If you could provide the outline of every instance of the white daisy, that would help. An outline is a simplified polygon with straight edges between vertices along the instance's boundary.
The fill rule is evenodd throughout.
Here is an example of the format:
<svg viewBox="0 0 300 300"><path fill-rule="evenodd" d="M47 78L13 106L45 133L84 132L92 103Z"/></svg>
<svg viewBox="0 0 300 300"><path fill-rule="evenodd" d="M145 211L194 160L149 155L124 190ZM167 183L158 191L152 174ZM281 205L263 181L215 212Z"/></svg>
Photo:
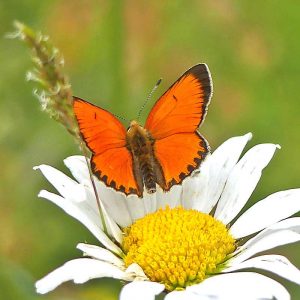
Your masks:
<svg viewBox="0 0 300 300"><path fill-rule="evenodd" d="M69 261L40 280L36 284L37 292L44 294L54 289L62 283L71 280L77 283L83 283L93 278L110 277L131 282L125 285L120 294L120 300L155 299L155 295L165 292L165 300L206 299L290 299L289 293L281 284L263 275L253 272L234 272L246 269L262 269L276 274L300 285L300 271L283 256L277 255L264 255L253 257L258 253L278 246L295 242L300 240L300 217L287 218L300 210L300 189L292 189L275 193L258 202L236 219L251 195L261 176L262 171L270 161L279 145L269 144L261 144L255 146L239 158L246 144L251 138L251 133L243 136L230 138L211 154L201 166L201 172L196 172L183 182L182 186L174 186L169 193L158 192L140 199L135 196L126 197L105 186L95 178L98 192L102 203L107 232L103 229L84 156L70 156L64 161L76 180L71 179L59 171L47 165L36 166L56 189L60 195L43 190L39 193L40 197L50 200L87 227L104 247L80 243L77 247L86 257ZM254 236L247 240L248 235Z"/></svg>

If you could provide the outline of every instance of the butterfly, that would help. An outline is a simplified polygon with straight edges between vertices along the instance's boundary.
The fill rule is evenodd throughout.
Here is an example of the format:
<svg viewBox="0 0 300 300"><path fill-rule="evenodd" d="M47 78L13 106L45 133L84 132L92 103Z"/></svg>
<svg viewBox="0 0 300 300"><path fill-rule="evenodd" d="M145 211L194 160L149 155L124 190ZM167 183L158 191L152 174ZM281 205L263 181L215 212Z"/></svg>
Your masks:
<svg viewBox="0 0 300 300"><path fill-rule="evenodd" d="M127 131L122 123L110 112L77 97L73 97L73 107L81 135L87 146L92 151L91 167L94 174L109 187L128 195L134 194L142 198L144 190L149 193L155 193L158 185L165 193L174 185L178 185L195 170L199 168L201 163L209 152L209 145L197 130L199 126L203 121L212 95L212 81L207 64L197 64L185 72L155 103L148 116L143 127L136 121L131 121Z"/></svg>

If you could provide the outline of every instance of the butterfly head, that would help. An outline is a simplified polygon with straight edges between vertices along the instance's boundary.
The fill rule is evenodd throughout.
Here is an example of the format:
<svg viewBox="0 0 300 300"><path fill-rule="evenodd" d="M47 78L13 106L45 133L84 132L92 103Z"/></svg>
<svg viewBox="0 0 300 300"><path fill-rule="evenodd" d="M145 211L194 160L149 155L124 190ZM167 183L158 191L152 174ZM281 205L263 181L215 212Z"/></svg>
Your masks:
<svg viewBox="0 0 300 300"><path fill-rule="evenodd" d="M148 134L147 135L147 130L136 121L134 120L130 122L130 125L128 129L127 130L127 135L126 133L127 139L128 141L134 140L139 137L139 139L145 139Z"/></svg>
<svg viewBox="0 0 300 300"><path fill-rule="evenodd" d="M140 126L141 127L137 121L136 120L132 120L130 123L130 126L128 130L129 130L134 127Z"/></svg>

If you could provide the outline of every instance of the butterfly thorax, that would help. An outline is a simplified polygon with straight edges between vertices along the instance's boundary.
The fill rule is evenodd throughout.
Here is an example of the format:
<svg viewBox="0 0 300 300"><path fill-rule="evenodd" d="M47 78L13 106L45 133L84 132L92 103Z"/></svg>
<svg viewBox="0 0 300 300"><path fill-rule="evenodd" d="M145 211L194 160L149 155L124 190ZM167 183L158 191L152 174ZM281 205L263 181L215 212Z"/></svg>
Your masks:
<svg viewBox="0 0 300 300"><path fill-rule="evenodd" d="M136 121L132 121L126 135L127 147L131 154L133 159L133 172L137 183L139 196L143 195L144 185L148 193L152 193L156 192L156 183L158 183L161 187L165 187L165 183L163 174L160 166L154 154L155 141L147 129L139 125Z"/></svg>

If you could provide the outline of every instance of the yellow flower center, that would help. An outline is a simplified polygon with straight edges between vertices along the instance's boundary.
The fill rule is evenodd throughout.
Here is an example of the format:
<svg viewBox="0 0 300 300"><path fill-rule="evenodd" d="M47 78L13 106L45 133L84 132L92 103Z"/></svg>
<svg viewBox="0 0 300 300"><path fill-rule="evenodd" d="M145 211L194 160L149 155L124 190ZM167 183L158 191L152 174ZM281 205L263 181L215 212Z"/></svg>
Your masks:
<svg viewBox="0 0 300 300"><path fill-rule="evenodd" d="M225 225L211 216L192 209L186 210L180 206L172 209L168 207L165 209L161 209L138 220L132 225L124 229L124 238L122 247L126 255L124 259L126 266L135 263L139 264L151 281L159 282L164 284L167 290L180 290L188 286L200 282L211 274L218 272L218 268L225 261L228 254L232 253L235 249L235 240L229 234Z"/></svg>

